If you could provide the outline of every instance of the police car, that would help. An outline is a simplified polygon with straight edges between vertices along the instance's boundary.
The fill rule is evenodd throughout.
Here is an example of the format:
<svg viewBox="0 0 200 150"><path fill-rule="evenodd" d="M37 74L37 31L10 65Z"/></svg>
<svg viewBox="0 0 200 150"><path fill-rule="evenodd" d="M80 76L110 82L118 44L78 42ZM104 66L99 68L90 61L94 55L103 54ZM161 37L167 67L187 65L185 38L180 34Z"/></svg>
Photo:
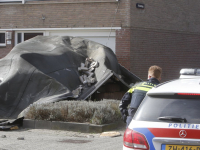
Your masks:
<svg viewBox="0 0 200 150"><path fill-rule="evenodd" d="M154 88L149 91L138 109L132 121L126 130L124 134L123 143L123 150L139 150L137 149L144 150L200 150L200 69L182 69L180 72L181 75L179 79L174 80L161 84Z"/></svg>

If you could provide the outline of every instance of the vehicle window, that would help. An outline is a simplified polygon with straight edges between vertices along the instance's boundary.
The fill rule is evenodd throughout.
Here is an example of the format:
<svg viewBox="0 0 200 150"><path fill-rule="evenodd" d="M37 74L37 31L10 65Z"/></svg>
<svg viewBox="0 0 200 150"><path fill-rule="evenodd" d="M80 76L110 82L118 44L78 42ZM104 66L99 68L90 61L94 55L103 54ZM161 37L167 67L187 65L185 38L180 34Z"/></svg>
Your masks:
<svg viewBox="0 0 200 150"><path fill-rule="evenodd" d="M189 99L165 98L161 98L146 96L134 117L135 120L146 121L150 121L163 122L163 120L159 120L158 118L160 117L169 116L174 116L186 119L188 123L200 123L200 99ZM169 121L167 122L171 122L173 121Z"/></svg>

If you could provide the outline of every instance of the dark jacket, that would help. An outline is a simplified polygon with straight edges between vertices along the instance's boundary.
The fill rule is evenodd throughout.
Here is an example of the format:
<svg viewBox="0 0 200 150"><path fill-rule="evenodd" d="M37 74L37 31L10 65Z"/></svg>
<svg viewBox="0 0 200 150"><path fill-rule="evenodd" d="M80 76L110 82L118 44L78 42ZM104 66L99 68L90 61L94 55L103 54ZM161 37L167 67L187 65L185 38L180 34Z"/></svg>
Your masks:
<svg viewBox="0 0 200 150"><path fill-rule="evenodd" d="M133 117L137 109L149 90L154 87L160 83L156 78L151 78L145 82L141 82L135 86L134 86L127 91L122 98L121 102L120 102L119 106L124 122L126 121L127 125L129 124ZM129 110L127 110L128 105L130 105L129 108Z"/></svg>

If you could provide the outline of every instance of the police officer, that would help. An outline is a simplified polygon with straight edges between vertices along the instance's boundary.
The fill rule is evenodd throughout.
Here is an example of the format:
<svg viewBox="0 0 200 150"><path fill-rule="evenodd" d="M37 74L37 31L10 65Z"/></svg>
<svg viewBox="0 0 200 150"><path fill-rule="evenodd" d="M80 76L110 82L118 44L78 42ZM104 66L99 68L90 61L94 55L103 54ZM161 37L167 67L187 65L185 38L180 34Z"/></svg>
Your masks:
<svg viewBox="0 0 200 150"><path fill-rule="evenodd" d="M141 82L138 84L129 89L128 92L126 92L122 98L121 102L120 102L119 106L122 116L123 121L128 124L125 126L129 127L128 126L132 119L137 109L149 90L155 86L160 83L162 70L159 66L151 66L148 71L148 80L145 82ZM127 111L127 108L130 103L129 109Z"/></svg>

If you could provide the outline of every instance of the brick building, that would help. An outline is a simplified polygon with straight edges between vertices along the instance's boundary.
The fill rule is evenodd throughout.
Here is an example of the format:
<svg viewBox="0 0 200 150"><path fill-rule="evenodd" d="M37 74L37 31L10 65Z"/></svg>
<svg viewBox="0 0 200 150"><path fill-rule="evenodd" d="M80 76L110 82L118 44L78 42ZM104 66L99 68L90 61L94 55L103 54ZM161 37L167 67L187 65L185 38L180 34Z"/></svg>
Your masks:
<svg viewBox="0 0 200 150"><path fill-rule="evenodd" d="M108 46L116 53L119 63L141 78L145 80L147 76L147 71L150 65L160 65L163 69L162 81L164 81L179 77L179 72L181 68L199 68L200 60L200 25L200 14L199 12L200 2L196 0L185 0L187 1L177 0L160 1L154 0L149 1L141 0L68 0L0 0L0 58L4 57L15 45L37 35L66 35L83 37L103 44Z"/></svg>

